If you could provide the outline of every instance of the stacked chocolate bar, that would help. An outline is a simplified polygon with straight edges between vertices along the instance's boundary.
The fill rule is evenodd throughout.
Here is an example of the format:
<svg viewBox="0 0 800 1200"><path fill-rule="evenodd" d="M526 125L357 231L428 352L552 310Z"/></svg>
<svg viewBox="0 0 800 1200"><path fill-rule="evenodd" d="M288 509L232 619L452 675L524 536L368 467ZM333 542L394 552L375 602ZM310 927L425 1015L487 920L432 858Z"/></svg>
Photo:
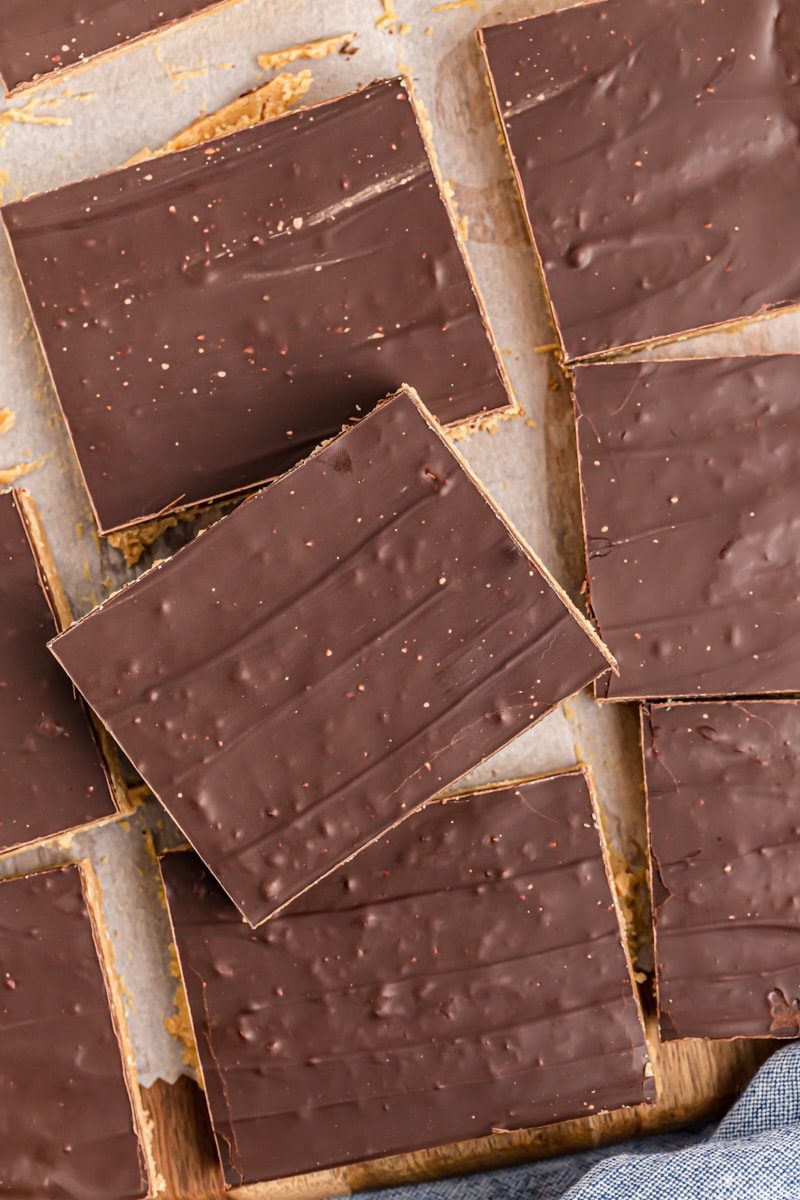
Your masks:
<svg viewBox="0 0 800 1200"><path fill-rule="evenodd" d="M795 149L800 6L684 0L606 0L483 31L482 41L495 98L564 355L573 376L590 596L598 626L620 667L596 689L601 700L642 700L642 735L650 828L661 1037L796 1036L800 1029L800 937L792 877L800 861L796 768L800 723L794 695L800 689L797 526L800 510L797 358L793 355L638 362L600 361L629 350L800 301L798 190L800 166Z"/></svg>

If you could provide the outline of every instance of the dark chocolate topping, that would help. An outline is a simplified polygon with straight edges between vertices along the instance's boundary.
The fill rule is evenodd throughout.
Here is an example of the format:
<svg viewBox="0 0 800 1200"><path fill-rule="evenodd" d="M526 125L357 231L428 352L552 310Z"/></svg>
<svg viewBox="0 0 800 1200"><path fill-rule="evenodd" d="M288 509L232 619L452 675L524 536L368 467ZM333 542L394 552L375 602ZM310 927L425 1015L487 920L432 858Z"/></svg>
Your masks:
<svg viewBox="0 0 800 1200"><path fill-rule="evenodd" d="M73 689L46 647L54 632L54 620L39 582L36 565L12 494L0 495L0 779L0 851L39 838L55 835L71 828L115 813L115 809L89 720Z"/></svg>
<svg viewBox="0 0 800 1200"><path fill-rule="evenodd" d="M107 531L159 512L254 486L285 470L405 381L421 389L438 420L454 425L509 407L509 398L403 81L389 81L236 134L8 206L2 211L66 419L101 529Z"/></svg>
<svg viewBox="0 0 800 1200"><path fill-rule="evenodd" d="M608 667L603 653L478 488L448 445L406 392L401 392L281 480L249 500L168 561L131 584L53 642L55 654L243 913L254 925L496 750Z"/></svg>
<svg viewBox="0 0 800 1200"><path fill-rule="evenodd" d="M800 357L781 356L585 366L574 369L591 602L602 633L620 665L620 677L607 677L609 698L747 695L800 691L800 563L797 530L800 495Z"/></svg>
<svg viewBox="0 0 800 1200"><path fill-rule="evenodd" d="M254 934L246 927L197 858L188 852L161 860L176 939L198 1040L207 1094L229 1184L250 1182L552 1121L643 1101L644 1047L584 777L577 773L429 805Z"/></svg>
<svg viewBox="0 0 800 1200"><path fill-rule="evenodd" d="M796 152L800 115L800 2L793 0L612 0L587 4L482 31L494 91L565 351L569 359L751 315L774 305L800 301L800 158Z"/></svg>
<svg viewBox="0 0 800 1200"><path fill-rule="evenodd" d="M0 1147L0 1194L35 1200L121 1200L148 1194L118 1047L77 868L69 867L0 882Z"/></svg>
<svg viewBox="0 0 800 1200"><path fill-rule="evenodd" d="M74 65L123 43L207 8L219 5L219 0L78 0L0 0L0 76L7 93L46 74Z"/></svg>
<svg viewBox="0 0 800 1200"><path fill-rule="evenodd" d="M800 1032L800 925L798 921L797 879L800 862L800 705L791 701L757 701L746 703L699 703L643 709L643 737L654 878L659 1000L662 1037L712 1037L797 1036Z"/></svg>

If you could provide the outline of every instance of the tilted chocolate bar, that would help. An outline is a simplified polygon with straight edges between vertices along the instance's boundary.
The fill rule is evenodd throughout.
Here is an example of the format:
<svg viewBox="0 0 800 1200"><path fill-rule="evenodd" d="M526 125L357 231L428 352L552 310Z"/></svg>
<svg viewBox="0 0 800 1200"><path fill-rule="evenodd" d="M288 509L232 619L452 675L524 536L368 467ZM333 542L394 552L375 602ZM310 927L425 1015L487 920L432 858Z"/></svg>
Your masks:
<svg viewBox="0 0 800 1200"><path fill-rule="evenodd" d="M0 1192L15 1196L45 1197L54 1200L125 1200L150 1194L144 1162L151 1162L149 1144L138 1139L109 1001L82 889L94 878L87 864L80 869L73 866L0 881L0 1122ZM144 1130L139 1100L136 1123Z"/></svg>
<svg viewBox="0 0 800 1200"><path fill-rule="evenodd" d="M576 366L575 393L591 603L602 633L620 665L619 675L603 681L603 693L610 699L749 695L800 692L800 575L796 526L800 503L800 356L791 355Z"/></svg>
<svg viewBox="0 0 800 1200"><path fill-rule="evenodd" d="M18 92L49 75L61 75L66 71L132 41L139 41L163 27L207 10L225 7L235 0L139 0L111 3L107 0L52 0L30 3L25 0L0 0L0 79L7 95Z"/></svg>
<svg viewBox="0 0 800 1200"><path fill-rule="evenodd" d="M481 37L495 99L564 353L569 360L750 316L777 305L800 302L800 266L796 250L800 237L800 160L796 154L798 51L800 40L800 2L794 0L605 0L482 30Z"/></svg>
<svg viewBox="0 0 800 1200"><path fill-rule="evenodd" d="M717 1038L772 1036L795 1037L800 1033L800 926L798 922L796 878L800 864L800 705L791 700L660 705L642 709L642 731L652 858L661 1038L694 1037Z"/></svg>
<svg viewBox="0 0 800 1200"><path fill-rule="evenodd" d="M395 79L222 138L4 207L3 217L100 528L105 533L151 516L260 485L292 465L404 382L422 387L438 420L457 427L514 409L404 81Z"/></svg>
<svg viewBox="0 0 800 1200"><path fill-rule="evenodd" d="M255 934L245 926L208 872L192 852L166 856L161 863L182 973L188 992L207 1097L229 1186L392 1154L640 1103L651 1085L644 1077L646 1052L584 774L575 772L430 803Z"/></svg>
<svg viewBox="0 0 800 1200"><path fill-rule="evenodd" d="M192 543L115 595L52 643L53 652L248 920L259 923L604 671L609 664L605 649L485 495L418 400L403 390L273 485L250 499Z"/></svg>
<svg viewBox="0 0 800 1200"><path fill-rule="evenodd" d="M24 492L0 494L0 748L0 852L110 816L117 811L88 716L46 646L58 627L53 616L57 602L67 624L70 619L62 597L47 599L44 588L59 586L52 570L44 575L49 550L31 498Z"/></svg>

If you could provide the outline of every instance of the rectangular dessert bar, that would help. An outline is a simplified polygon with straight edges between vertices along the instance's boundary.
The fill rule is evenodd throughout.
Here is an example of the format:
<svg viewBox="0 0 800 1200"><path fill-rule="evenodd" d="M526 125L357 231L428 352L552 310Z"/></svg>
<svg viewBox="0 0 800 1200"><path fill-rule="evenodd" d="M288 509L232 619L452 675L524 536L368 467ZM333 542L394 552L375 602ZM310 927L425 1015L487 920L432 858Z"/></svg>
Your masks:
<svg viewBox="0 0 800 1200"><path fill-rule="evenodd" d="M0 993L0 1192L26 1197L125 1200L150 1195L146 1165L151 1163L149 1146L135 1131L144 1129L140 1100L133 1111L115 1027L125 1020L118 1003L113 1020L83 889L96 886L90 866L83 864L0 881Z"/></svg>
<svg viewBox="0 0 800 1200"><path fill-rule="evenodd" d="M800 303L800 263L796 251L800 235L800 160L795 152L800 2L731 0L601 0L485 29L480 34L496 104L565 357L575 359L754 315L777 305Z"/></svg>
<svg viewBox="0 0 800 1200"><path fill-rule="evenodd" d="M59 661L250 923L262 921L607 669L610 661L600 642L488 499L417 398L403 390L270 487L251 498L189 545L114 596L51 643Z"/></svg>
<svg viewBox="0 0 800 1200"><path fill-rule="evenodd" d="M191 1009L208 1102L228 1185L254 1182L641 1103L652 1082L645 1079L645 1045L593 817L587 776L579 771L432 802L254 934L244 925L210 874L191 851L167 856L161 862L178 953Z"/></svg>
<svg viewBox="0 0 800 1200"><path fill-rule="evenodd" d="M162 28L207 10L224 8L236 0L126 0L111 3L107 0L48 0L0 0L0 80L8 96L55 75L61 75L124 44L140 41Z"/></svg>
<svg viewBox="0 0 800 1200"><path fill-rule="evenodd" d="M603 681L603 694L610 699L751 695L800 692L800 563L797 552L797 515L800 510L800 416L797 355L768 356L577 366L573 372L591 604L604 638L619 662L619 675Z"/></svg>
<svg viewBox="0 0 800 1200"><path fill-rule="evenodd" d="M92 726L83 705L48 650L47 643L62 624L70 623L69 611L53 570L47 571L49 549L33 501L26 492L0 494L0 750L0 854L36 839L54 836L81 825L111 816L117 809ZM53 623L57 612L62 620Z"/></svg>
<svg viewBox="0 0 800 1200"><path fill-rule="evenodd" d="M489 333L404 80L390 80L245 130L4 207L2 215L101 532L111 531L170 510L253 488L288 468L404 382L424 388L431 410L442 423L457 427L513 410L504 373Z"/></svg>
<svg viewBox="0 0 800 1200"><path fill-rule="evenodd" d="M755 701L745 703L723 702L649 706L642 709L642 733L650 833L661 1038L797 1037L800 1032L800 937L796 883L800 862L800 705L795 701Z"/></svg>

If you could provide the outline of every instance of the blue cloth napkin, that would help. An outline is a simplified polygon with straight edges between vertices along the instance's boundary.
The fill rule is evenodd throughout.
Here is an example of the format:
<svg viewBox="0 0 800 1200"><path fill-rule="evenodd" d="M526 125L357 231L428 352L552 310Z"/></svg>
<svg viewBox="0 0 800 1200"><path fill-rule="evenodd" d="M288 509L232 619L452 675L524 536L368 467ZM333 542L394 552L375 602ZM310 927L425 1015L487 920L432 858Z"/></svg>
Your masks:
<svg viewBox="0 0 800 1200"><path fill-rule="evenodd" d="M503 1170L376 1193L380 1200L800 1200L800 1044L791 1043L772 1056L720 1124L682 1133L658 1135L641 1141Z"/></svg>

